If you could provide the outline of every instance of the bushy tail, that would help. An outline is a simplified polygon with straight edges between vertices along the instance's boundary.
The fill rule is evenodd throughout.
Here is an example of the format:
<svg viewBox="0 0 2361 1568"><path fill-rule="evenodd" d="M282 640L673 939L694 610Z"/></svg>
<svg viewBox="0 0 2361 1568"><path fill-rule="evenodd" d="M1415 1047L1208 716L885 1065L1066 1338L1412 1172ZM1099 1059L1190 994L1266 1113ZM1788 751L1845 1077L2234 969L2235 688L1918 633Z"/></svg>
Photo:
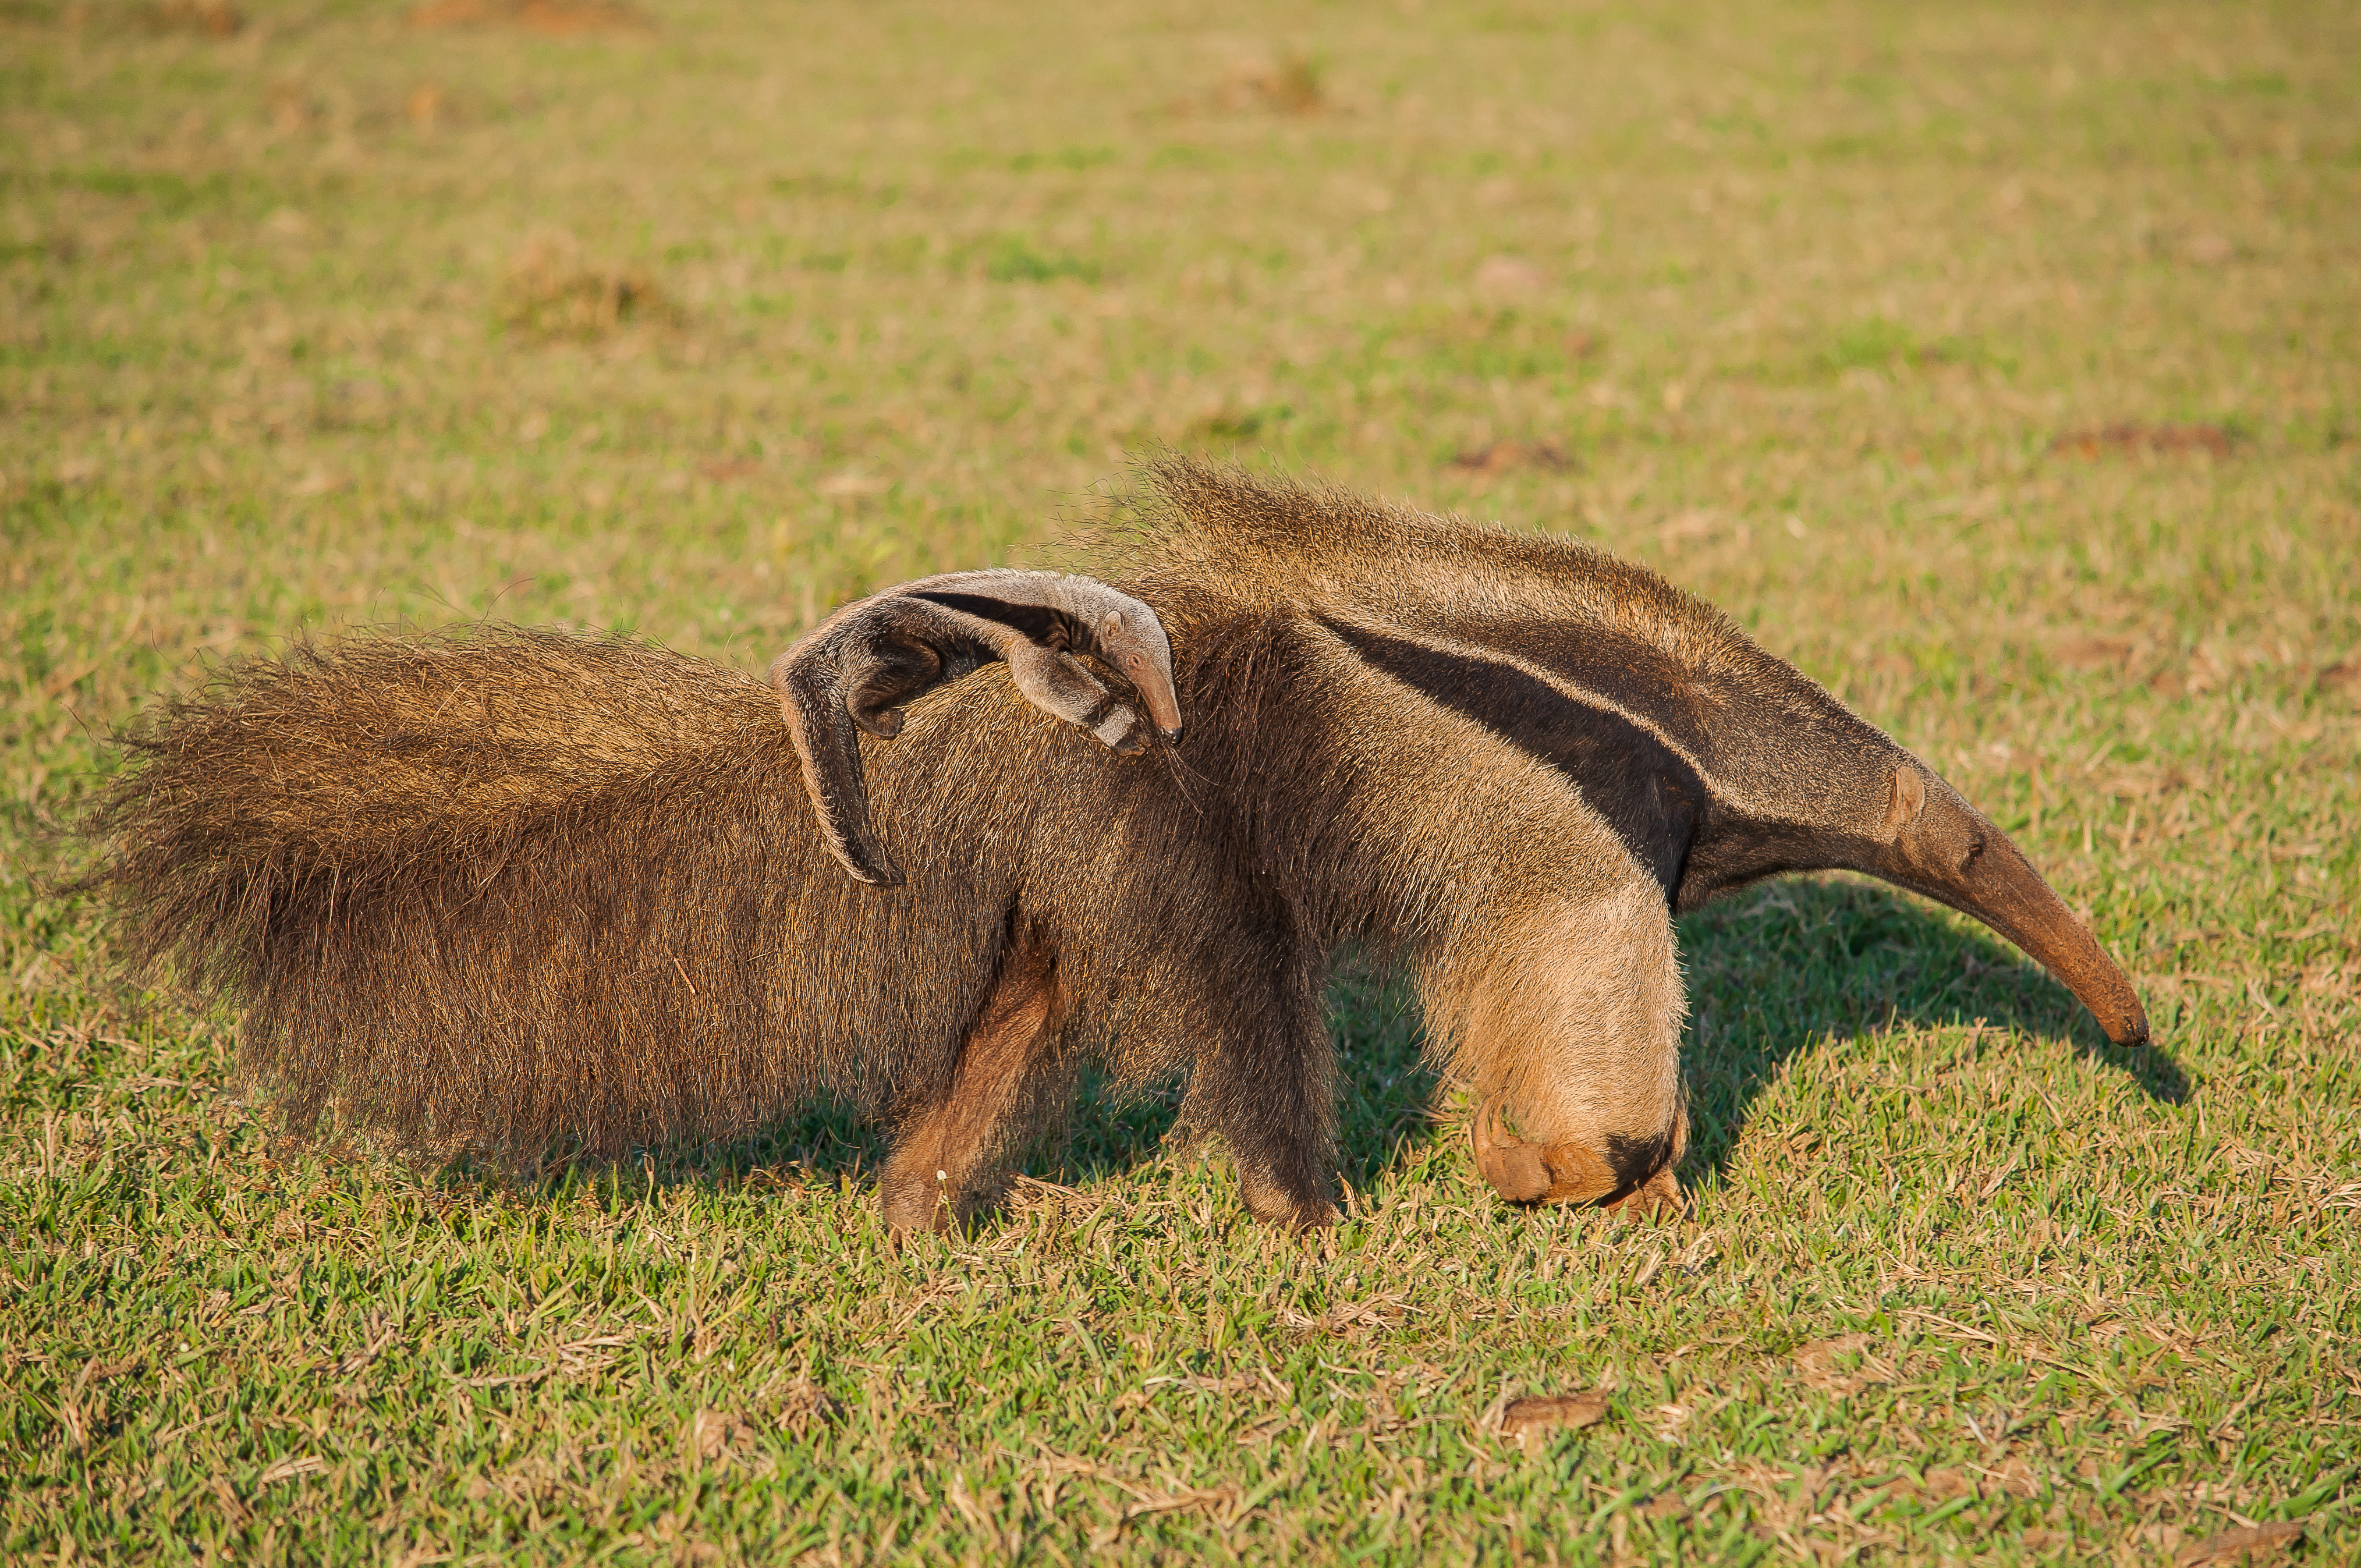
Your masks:
<svg viewBox="0 0 2361 1568"><path fill-rule="evenodd" d="M279 1081L297 1119L313 1118L332 1097L399 1136L445 1146L471 1143L529 1157L561 1135L606 1152L686 1129L741 1123L793 1092L794 1062L773 1061L776 1082L749 1082L747 1058L683 1060L716 1036L761 1037L762 983L733 984L746 927L763 916L730 899L777 871L777 786L794 763L772 695L752 677L627 640L489 626L438 637L372 637L235 665L123 736L132 761L84 824L106 851L88 884L112 898L135 960L175 959L181 978L241 1005L243 1065Z"/></svg>

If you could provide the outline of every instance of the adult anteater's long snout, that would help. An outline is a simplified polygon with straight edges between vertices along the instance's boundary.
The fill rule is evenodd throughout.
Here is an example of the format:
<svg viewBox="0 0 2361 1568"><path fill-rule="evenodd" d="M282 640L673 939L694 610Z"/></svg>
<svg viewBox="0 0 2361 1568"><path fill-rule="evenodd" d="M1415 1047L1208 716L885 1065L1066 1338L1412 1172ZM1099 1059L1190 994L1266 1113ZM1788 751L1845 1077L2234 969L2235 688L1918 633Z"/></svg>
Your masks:
<svg viewBox="0 0 2361 1568"><path fill-rule="evenodd" d="M1969 914L1989 926L2053 972L2090 1011L2113 1041L2123 1046L2145 1045L2149 1039L2149 1023L2130 981L2006 835L1939 781L1924 780L1907 769L1895 778L1894 817L1902 823L1893 840L1862 869Z"/></svg>

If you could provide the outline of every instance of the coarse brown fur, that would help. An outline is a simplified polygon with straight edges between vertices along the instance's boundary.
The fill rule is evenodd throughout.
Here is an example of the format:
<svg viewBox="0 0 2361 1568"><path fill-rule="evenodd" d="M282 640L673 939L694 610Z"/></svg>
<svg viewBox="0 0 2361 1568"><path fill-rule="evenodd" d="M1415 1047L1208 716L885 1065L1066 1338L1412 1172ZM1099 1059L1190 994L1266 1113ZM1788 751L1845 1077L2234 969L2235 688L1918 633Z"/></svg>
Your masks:
<svg viewBox="0 0 2361 1568"><path fill-rule="evenodd" d="M133 735L136 760L93 817L137 955L178 954L185 973L242 1004L241 1058L305 1117L329 1102L400 1136L529 1156L567 1141L592 1152L755 1127L825 1084L894 1119L903 1136L881 1194L896 1225L943 1222L989 1190L998 1157L1081 1053L1102 1052L1127 1083L1187 1070L1186 1120L1227 1140L1252 1212L1295 1224L1332 1216L1333 1066L1319 1003L1329 953L1358 940L1408 963L1439 1048L1543 1151L1520 1174L1497 1142L1485 1171L1508 1197L1585 1201L1665 1195L1685 1135L1676 1050L1683 1003L1670 914L1778 870L1854 864L1970 908L2037 951L2125 1036L2138 1012L2127 986L1991 826L1902 751L1712 610L1647 572L1581 545L1519 535L1170 458L1146 468L1148 516L1121 587L1156 609L1170 637L1188 740L1126 761L1029 707L994 665L913 704L900 739L863 746L876 830L911 881L885 891L844 877L800 795L796 758L770 691L752 677L622 640L486 627L439 639L366 639L234 668ZM1992 847L2004 898L1961 881Z"/></svg>

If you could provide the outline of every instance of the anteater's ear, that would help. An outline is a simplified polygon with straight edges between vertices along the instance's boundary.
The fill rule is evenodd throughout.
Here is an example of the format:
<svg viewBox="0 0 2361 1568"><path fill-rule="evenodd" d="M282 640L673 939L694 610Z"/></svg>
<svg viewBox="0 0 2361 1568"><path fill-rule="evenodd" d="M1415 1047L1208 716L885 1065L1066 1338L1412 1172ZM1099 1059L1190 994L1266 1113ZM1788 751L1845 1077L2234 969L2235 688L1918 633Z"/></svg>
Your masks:
<svg viewBox="0 0 2361 1568"><path fill-rule="evenodd" d="M1005 660L1018 690L1036 706L1128 755L1146 750L1148 737L1136 714L1063 650L1077 647L1125 671L1169 736L1180 733L1168 644L1159 621L1147 606L1091 579L1005 570L949 575L906 584L840 609L791 647L770 672L829 847L854 878L881 886L899 885L904 879L873 835L866 799L857 732L890 739L900 733L906 703L994 660Z"/></svg>
<svg viewBox="0 0 2361 1568"><path fill-rule="evenodd" d="M1924 778L1914 765L1906 762L1897 765L1891 781L1885 824L1885 837L1889 841L1917 818L1925 808L1927 796Z"/></svg>

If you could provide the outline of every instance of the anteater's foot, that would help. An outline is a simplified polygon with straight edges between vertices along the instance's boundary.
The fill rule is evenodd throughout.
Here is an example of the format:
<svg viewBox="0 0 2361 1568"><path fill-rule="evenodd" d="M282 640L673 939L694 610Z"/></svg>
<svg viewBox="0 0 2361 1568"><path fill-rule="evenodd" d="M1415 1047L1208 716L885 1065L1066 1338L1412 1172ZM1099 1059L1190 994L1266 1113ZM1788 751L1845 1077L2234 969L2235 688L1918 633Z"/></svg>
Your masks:
<svg viewBox="0 0 2361 1568"><path fill-rule="evenodd" d="M1602 1202L1601 1207L1617 1213L1621 1218L1669 1223L1688 1217L1692 1207L1669 1166L1653 1174L1647 1181L1624 1196Z"/></svg>
<svg viewBox="0 0 2361 1568"><path fill-rule="evenodd" d="M1301 1232L1331 1228L1340 1220L1339 1211L1326 1192L1300 1182L1289 1182L1240 1169L1242 1198L1250 1214L1259 1222L1288 1230Z"/></svg>
<svg viewBox="0 0 2361 1568"><path fill-rule="evenodd" d="M919 1168L898 1160L890 1163L879 1178L879 1200L882 1215L889 1231L897 1236L924 1232L946 1233L953 1228L961 1218L955 1194L948 1187L949 1173Z"/></svg>

